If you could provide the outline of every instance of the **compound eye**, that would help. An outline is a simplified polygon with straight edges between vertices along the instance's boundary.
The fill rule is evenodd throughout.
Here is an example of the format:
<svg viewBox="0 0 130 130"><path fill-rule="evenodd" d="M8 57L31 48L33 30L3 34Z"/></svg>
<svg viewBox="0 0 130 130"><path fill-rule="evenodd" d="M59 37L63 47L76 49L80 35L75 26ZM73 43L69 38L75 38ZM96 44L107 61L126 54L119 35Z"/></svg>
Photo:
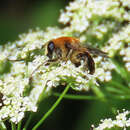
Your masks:
<svg viewBox="0 0 130 130"><path fill-rule="evenodd" d="M48 53L47 51L47 56L51 59L52 59L52 55L55 48L54 43L55 42L50 41L47 47Z"/></svg>
<svg viewBox="0 0 130 130"><path fill-rule="evenodd" d="M49 52L53 52L53 51L55 47L54 46L54 42L50 41L48 45L48 50Z"/></svg>

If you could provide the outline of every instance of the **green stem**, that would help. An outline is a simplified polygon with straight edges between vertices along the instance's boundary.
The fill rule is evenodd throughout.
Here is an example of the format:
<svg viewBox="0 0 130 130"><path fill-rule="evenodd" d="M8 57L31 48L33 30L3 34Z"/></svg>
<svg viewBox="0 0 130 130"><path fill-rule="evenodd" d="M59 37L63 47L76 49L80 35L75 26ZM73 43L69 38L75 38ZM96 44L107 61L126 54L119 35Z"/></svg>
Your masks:
<svg viewBox="0 0 130 130"><path fill-rule="evenodd" d="M27 130L28 127L33 117L33 113L31 113L29 117L29 118L25 124L24 128L23 129L23 130ZM41 99L44 99L42 98L46 96L43 94L39 97L39 101L38 101L39 103ZM46 89L46 88L45 86L42 93L44 93Z"/></svg>
<svg viewBox="0 0 130 130"><path fill-rule="evenodd" d="M106 86L106 88L105 88L107 91L119 94L125 94L125 92L120 90L121 89L119 89L112 87Z"/></svg>
<svg viewBox="0 0 130 130"><path fill-rule="evenodd" d="M57 100L49 110L46 114L45 112L45 114L38 123L34 126L32 130L36 130L45 120L54 110L58 105L62 99L69 89L71 85L72 84L68 84L60 96Z"/></svg>
<svg viewBox="0 0 130 130"><path fill-rule="evenodd" d="M108 86L110 84L111 85L118 88L123 90L124 92L129 93L130 93L130 88L129 88L125 86L120 83L116 82L112 80L109 84L108 82Z"/></svg>
<svg viewBox="0 0 130 130"><path fill-rule="evenodd" d="M98 100L98 97L94 96L92 96L80 95L66 94L66 96L65 94L63 98L77 100ZM62 94L58 93L53 93L54 96L58 96L58 97Z"/></svg>
<svg viewBox="0 0 130 130"><path fill-rule="evenodd" d="M24 130L26 130L29 125L31 120L33 116L33 113L30 114L32 115L30 115L28 120L27 121L23 129Z"/></svg>
<svg viewBox="0 0 130 130"><path fill-rule="evenodd" d="M22 122L21 120L18 124L17 130L21 130L21 126Z"/></svg>
<svg viewBox="0 0 130 130"><path fill-rule="evenodd" d="M4 122L0 122L0 130L7 130L6 126L5 126Z"/></svg>
<svg viewBox="0 0 130 130"><path fill-rule="evenodd" d="M16 130L16 125L12 122L11 121L11 126L12 130Z"/></svg>
<svg viewBox="0 0 130 130"><path fill-rule="evenodd" d="M114 95L113 98L116 99L126 100L130 99L130 96L128 95L118 95L120 96Z"/></svg>
<svg viewBox="0 0 130 130"><path fill-rule="evenodd" d="M105 95L103 93L96 85L92 84L91 83L91 88L93 91L97 96L97 97L103 101L106 101Z"/></svg>
<svg viewBox="0 0 130 130"><path fill-rule="evenodd" d="M115 65L116 66L115 69L117 72L118 73L123 77L121 78L124 78L129 84L129 76L126 71L124 67L119 64L115 59L111 59L111 60Z"/></svg>

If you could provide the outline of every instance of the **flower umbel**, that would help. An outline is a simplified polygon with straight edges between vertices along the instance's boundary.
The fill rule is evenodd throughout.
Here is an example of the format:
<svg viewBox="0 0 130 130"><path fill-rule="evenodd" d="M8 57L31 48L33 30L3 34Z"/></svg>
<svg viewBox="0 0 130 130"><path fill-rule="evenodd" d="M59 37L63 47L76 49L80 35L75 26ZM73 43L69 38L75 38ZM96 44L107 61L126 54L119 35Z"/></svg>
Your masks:
<svg viewBox="0 0 130 130"><path fill-rule="evenodd" d="M1 51L0 60L0 91L1 95L0 114L0 121L7 119L17 124L24 116L26 111L30 111L37 112L38 103L51 93L53 87L57 87L61 85L65 86L70 83L72 83L71 88L78 92L83 90L88 91L91 89L92 83L97 86L103 83L110 82L113 77L112 72L119 71L117 71L115 63L110 59L114 59L117 56L121 56L125 71L127 74L130 69L130 56L129 51L130 37L129 39L130 31L130 12L125 9L130 7L130 3L126 1L116 0L76 0L70 3L65 9L65 11L61 10L61 15L59 21L64 24L70 23L68 27L66 24L63 29L56 27L49 27L44 31L38 29L34 31L30 30L27 34L20 35L18 40L13 43L9 43L3 46L0 46L0 53ZM81 43L89 45L100 48L104 52L108 53L109 58L107 59L100 56L93 56L96 68L94 75L90 75L87 71L84 71L83 66L75 67L75 65L68 60L67 62L60 61L58 62L54 62L49 65L43 64L49 59L45 54L45 48L41 48L46 44L46 42L50 40L62 36L71 36L76 37L80 39ZM113 120L109 119L104 121L110 124ZM112 123L109 127L113 126ZM31 82L29 81L31 76ZM127 127L129 122L127 121Z"/></svg>
<svg viewBox="0 0 130 130"><path fill-rule="evenodd" d="M92 129L96 130L100 130L111 129L112 127L117 128L115 127L119 128L117 127L123 128L123 130L126 130L126 128L130 127L130 118L126 117L130 114L130 111L125 111L124 109L124 112L120 113L119 112L118 110L118 115L117 115L115 120L113 120L110 118L102 120L101 121L102 123L98 125L100 126L96 127L95 127L92 125L94 128Z"/></svg>

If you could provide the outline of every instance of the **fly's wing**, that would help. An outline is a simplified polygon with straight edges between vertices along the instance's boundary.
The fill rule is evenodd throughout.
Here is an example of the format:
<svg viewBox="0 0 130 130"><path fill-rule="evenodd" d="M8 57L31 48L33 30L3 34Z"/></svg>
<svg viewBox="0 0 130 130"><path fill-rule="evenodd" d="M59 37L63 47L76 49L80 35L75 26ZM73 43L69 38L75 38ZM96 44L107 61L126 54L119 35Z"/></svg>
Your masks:
<svg viewBox="0 0 130 130"><path fill-rule="evenodd" d="M95 48L87 47L88 52L89 52L94 55L97 56L98 56L98 55L103 57L108 58L108 57L107 53L102 51L99 49Z"/></svg>

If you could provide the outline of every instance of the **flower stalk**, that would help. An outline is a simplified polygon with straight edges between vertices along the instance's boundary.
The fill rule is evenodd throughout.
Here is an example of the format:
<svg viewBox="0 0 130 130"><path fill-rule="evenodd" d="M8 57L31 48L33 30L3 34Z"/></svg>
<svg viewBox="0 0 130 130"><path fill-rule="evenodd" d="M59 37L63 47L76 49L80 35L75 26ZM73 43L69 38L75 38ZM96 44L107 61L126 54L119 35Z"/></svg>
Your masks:
<svg viewBox="0 0 130 130"><path fill-rule="evenodd" d="M45 114L41 119L32 129L32 130L36 130L45 120L54 110L58 105L61 101L64 96L67 92L71 86L72 84L71 83L67 85L64 90L61 94L57 100L52 106L49 110L49 111L45 113Z"/></svg>
<svg viewBox="0 0 130 130"><path fill-rule="evenodd" d="M0 127L6 130L6 128L3 122L7 120L11 123L12 130L16 129L16 124L18 124L17 130L22 129L21 122L25 116L26 112L37 112L38 108L38 104L46 98L51 95L58 96L59 98L50 109L43 117L34 127L33 129L38 128L53 111L57 106L63 98L71 99L86 100L96 100L105 101L105 103L109 103L109 100L123 100L130 99L130 88L130 74L129 76L130 69L130 10L129 12L130 5L129 0L75 0L65 7L65 10L62 10L60 15L59 22L65 26L63 28L57 27L49 27L45 30L35 29L37 30L29 30L29 32L20 35L18 40L12 43L5 44L4 46L0 46L0 123ZM92 56L95 63L95 73L91 76L86 69L85 71L82 63L78 68L69 60L65 62L60 60L58 62L54 62L48 65L43 64L50 60L46 55L46 43L52 39L59 38L57 37L69 36L78 38L80 40L80 44L84 47L92 46L92 48L98 48L102 51L108 54L108 59L98 54L89 54ZM82 91L89 92L91 89L96 96L91 96L85 95L87 96L66 94L69 88L75 91L82 92ZM63 86L66 88L62 94L54 93L52 89L59 86ZM26 123L23 129L27 129L30 122L32 118L30 117Z"/></svg>

